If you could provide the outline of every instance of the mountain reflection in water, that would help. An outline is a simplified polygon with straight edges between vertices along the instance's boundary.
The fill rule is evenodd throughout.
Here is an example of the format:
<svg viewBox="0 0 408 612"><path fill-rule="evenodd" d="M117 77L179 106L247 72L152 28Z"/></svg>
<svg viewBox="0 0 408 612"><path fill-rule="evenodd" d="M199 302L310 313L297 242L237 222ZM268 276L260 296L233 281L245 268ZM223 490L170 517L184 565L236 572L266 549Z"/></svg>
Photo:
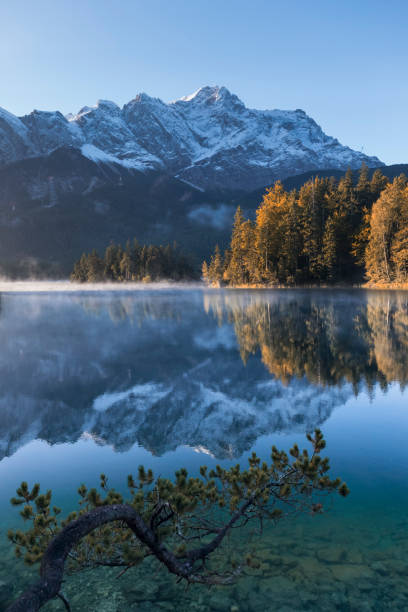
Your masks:
<svg viewBox="0 0 408 612"><path fill-rule="evenodd" d="M322 424L336 408L364 389L372 392L378 382L384 391L392 381L404 386L408 375L408 293L401 292L327 291L166 291L161 292L103 293L92 295L3 295L0 322L0 385L0 458L10 455L34 438L52 443L71 442L90 436L99 444L109 444L117 451L125 451L137 443L157 456L184 444L202 449L218 458L237 457L250 448L259 436L276 432L304 432Z"/></svg>

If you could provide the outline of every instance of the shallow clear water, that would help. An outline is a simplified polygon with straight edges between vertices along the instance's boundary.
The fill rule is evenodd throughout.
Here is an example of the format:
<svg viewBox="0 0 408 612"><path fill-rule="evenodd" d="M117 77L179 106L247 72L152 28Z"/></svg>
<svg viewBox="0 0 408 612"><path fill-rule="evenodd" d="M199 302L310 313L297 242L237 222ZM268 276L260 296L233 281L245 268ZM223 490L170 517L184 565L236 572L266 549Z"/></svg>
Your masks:
<svg viewBox="0 0 408 612"><path fill-rule="evenodd" d="M261 565L250 570L232 587L208 590L200 586L186 590L150 560L117 580L117 570L90 571L68 577L64 588L75 610L255 610L408 610L408 405L405 385L408 378L408 293L372 291L195 291L169 289L106 293L1 294L0 323L0 609L34 578L36 572L15 559L4 533L17 522L17 513L8 502L21 480L36 481L55 492L55 501L66 510L73 508L78 483L94 484L101 472L108 474L112 485L123 488L126 475L142 463L162 475L169 475L182 464L193 474L202 465L243 463L252 450L267 460L272 443L287 449L294 441L303 446L305 432L321 427L327 440L333 474L346 479L352 494L345 500L338 499L329 513L316 517L306 516L268 529L261 540L236 542L237 548L255 546ZM52 602L45 607L50 610L63 609L60 603Z"/></svg>

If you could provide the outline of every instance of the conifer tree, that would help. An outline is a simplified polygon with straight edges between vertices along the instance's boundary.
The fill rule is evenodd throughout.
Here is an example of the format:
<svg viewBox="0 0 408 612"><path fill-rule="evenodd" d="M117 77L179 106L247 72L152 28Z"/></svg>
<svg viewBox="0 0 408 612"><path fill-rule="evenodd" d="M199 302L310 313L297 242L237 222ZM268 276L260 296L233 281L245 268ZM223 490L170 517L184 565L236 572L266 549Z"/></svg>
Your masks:
<svg viewBox="0 0 408 612"><path fill-rule="evenodd" d="M208 278L211 283L219 286L222 281L223 277L224 269L220 249L217 243L213 256L211 258L210 264L208 270Z"/></svg>
<svg viewBox="0 0 408 612"><path fill-rule="evenodd" d="M301 187L299 194L299 205L302 210L302 222L303 244L304 253L307 263L307 276L310 281L320 281L323 277L322 250L324 229L327 215L326 207L329 184L329 180L316 177Z"/></svg>
<svg viewBox="0 0 408 612"><path fill-rule="evenodd" d="M255 231L256 241L260 270L260 276L263 281L267 283L275 282L278 280L279 266L279 260L281 256L282 242L283 237L280 226L283 220L283 213L287 204L287 194L284 189L281 182L277 181L272 188L267 189L262 201L256 212L256 227Z"/></svg>
<svg viewBox="0 0 408 612"><path fill-rule="evenodd" d="M206 282L208 285L210 282L208 265L206 261L203 261L202 268L202 275L204 282Z"/></svg>
<svg viewBox="0 0 408 612"><path fill-rule="evenodd" d="M367 166L363 162L360 172L355 191L355 195L358 206L359 217L354 222L353 235L351 247L351 252L355 263L359 271L363 270L365 263L365 252L368 244L370 228L370 223L371 211L373 204L378 198L381 192L385 187L388 181L379 170L374 171L371 181L369 178L369 171Z"/></svg>
<svg viewBox="0 0 408 612"><path fill-rule="evenodd" d="M95 249L90 253L87 259L87 281L96 283L97 282L101 282L104 278L104 261L100 257Z"/></svg>
<svg viewBox="0 0 408 612"><path fill-rule="evenodd" d="M355 196L357 201L358 207L361 210L366 209L371 207L372 203L372 195L371 184L369 176L369 170L366 164L363 163L360 170L359 175L358 181L355 190Z"/></svg>
<svg viewBox="0 0 408 612"><path fill-rule="evenodd" d="M124 250L120 263L120 267L119 265L120 270L121 278L126 281L130 281L132 278L132 260L129 252L126 250L125 252Z"/></svg>
<svg viewBox="0 0 408 612"><path fill-rule="evenodd" d="M73 271L71 275L71 280L77 282L87 282L88 278L88 265L87 256L84 252L81 257L74 265Z"/></svg>
<svg viewBox="0 0 408 612"><path fill-rule="evenodd" d="M246 278L244 262L245 252L243 245L243 228L245 221L240 207L238 207L235 214L230 247L230 257L228 266L225 272L225 277L231 284L236 285L244 284L246 282Z"/></svg>
<svg viewBox="0 0 408 612"><path fill-rule="evenodd" d="M336 224L332 215L326 221L323 239L323 265L325 277L327 281L332 282L336 279L337 248L336 239Z"/></svg>
<svg viewBox="0 0 408 612"><path fill-rule="evenodd" d="M370 184L370 190L372 195L371 198L373 204L379 197L381 193L389 183L388 177L385 177L379 169L376 169L373 174Z"/></svg>
<svg viewBox="0 0 408 612"><path fill-rule="evenodd" d="M295 192L291 192L288 196L282 210L282 219L279 228L281 235L281 242L278 272L278 276L280 281L285 283L294 284L302 279L302 274L299 268L299 264L303 249L303 245L300 222L300 210L296 200L296 196Z"/></svg>

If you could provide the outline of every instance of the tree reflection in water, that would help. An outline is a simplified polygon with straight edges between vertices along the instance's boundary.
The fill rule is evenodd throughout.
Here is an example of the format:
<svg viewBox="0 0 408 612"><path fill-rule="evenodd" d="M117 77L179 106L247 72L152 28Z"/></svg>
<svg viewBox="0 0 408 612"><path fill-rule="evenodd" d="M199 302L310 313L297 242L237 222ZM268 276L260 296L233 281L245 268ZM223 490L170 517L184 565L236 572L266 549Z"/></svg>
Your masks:
<svg viewBox="0 0 408 612"><path fill-rule="evenodd" d="M357 296L333 292L289 292L286 296L280 292L271 293L230 291L217 293L207 293L204 298L206 312L212 312L220 324L226 321L234 326L242 361L246 363L250 355L259 354L264 365L272 375L287 384L294 378L306 378L310 383L331 386L350 381L357 393L359 383L364 382L370 390L378 382L384 390L389 383L397 381L404 388L408 377L408 294L377 291L364 293Z"/></svg>

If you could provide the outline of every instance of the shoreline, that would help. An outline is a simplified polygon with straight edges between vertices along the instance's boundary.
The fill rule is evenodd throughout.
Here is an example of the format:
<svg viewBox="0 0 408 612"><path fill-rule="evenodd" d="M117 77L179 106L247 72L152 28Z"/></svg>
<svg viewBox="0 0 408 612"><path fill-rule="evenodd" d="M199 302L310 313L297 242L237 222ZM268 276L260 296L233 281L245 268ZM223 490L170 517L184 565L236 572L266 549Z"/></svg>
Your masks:
<svg viewBox="0 0 408 612"><path fill-rule="evenodd" d="M136 291L183 290L234 291L239 290L254 291L295 290L350 290L408 291L408 283L400 284L395 283L387 284L377 284L367 283L361 284L311 285L298 285L294 286L282 285L252 285L221 286L209 285L199 281L184 282L168 281L161 281L145 283L141 282L115 282L93 283L74 283L69 280L0 280L0 293L95 293L99 292L124 293Z"/></svg>

